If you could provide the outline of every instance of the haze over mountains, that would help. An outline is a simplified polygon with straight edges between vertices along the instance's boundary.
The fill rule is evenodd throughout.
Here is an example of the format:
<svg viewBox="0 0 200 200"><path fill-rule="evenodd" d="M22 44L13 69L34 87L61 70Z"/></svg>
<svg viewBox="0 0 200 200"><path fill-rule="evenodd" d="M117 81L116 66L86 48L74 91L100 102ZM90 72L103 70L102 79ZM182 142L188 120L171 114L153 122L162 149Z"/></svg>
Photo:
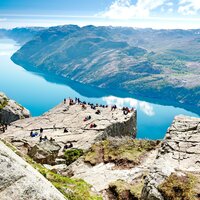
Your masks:
<svg viewBox="0 0 200 200"><path fill-rule="evenodd" d="M12 56L12 60L16 63L31 71L39 71L45 73L50 73L59 76L68 78L79 82L104 88L124 90L125 91L141 97L153 98L167 102L175 103L182 106L187 107L193 106L198 108L197 113L200 106L200 35L200 30L164 30L142 29L137 29L121 27L103 27L87 26L81 28L75 25L69 25L67 26L59 26L41 30L37 33L32 35L33 39L28 42L24 45Z"/></svg>

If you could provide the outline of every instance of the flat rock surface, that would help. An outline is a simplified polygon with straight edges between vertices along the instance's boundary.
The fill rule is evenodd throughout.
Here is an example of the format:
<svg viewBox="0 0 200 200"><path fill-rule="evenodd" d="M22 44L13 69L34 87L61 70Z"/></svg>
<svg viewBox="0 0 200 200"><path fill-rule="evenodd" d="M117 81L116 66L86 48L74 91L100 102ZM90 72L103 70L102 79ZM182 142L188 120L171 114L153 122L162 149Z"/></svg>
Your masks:
<svg viewBox="0 0 200 200"><path fill-rule="evenodd" d="M73 105L69 106L69 102L67 100L66 104L62 103L56 107L39 117L34 117L22 120L19 120L13 123L9 126L7 131L3 134L1 136L7 140L11 141L15 146L19 145L21 140L27 143L32 146L39 142L40 127L44 129L43 130L42 137L47 136L48 139L53 138L62 148L68 141L72 141L74 148L88 149L96 140L104 138L108 136L118 136L118 137L127 135L135 137L136 135L136 111L131 112L124 116L122 109L118 109L111 111L110 107L106 108L98 107L101 112L100 114L95 114L96 110L92 109L89 105L86 105L86 109L82 109L82 105ZM38 133L38 137L30 137L30 133L31 129ZM94 128L89 128L91 123L94 123L98 126ZM91 119L87 121L83 121L83 119L90 115ZM64 133L64 128L68 129L68 133ZM13 142L14 139L17 142Z"/></svg>
<svg viewBox="0 0 200 200"><path fill-rule="evenodd" d="M162 195L158 192L157 187L159 185L164 181L166 177L170 176L172 172L180 171L200 173L200 118L196 118L184 116L176 116L171 126L168 130L164 140L163 141L160 148L156 159L153 165L152 165L150 174L147 177L144 190L143 191L143 199L154 200L154 199L159 200L163 199Z"/></svg>
<svg viewBox="0 0 200 200"><path fill-rule="evenodd" d="M0 141L0 198L2 200L28 200L26 199L33 200L66 200L66 198L48 181L37 171L28 164L20 157L13 152L13 151Z"/></svg>

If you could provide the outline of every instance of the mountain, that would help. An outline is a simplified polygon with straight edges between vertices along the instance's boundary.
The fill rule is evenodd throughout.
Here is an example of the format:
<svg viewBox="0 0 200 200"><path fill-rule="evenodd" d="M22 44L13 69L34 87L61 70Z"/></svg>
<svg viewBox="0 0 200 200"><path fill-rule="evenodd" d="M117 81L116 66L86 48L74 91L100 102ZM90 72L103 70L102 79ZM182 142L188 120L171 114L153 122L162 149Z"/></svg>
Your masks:
<svg viewBox="0 0 200 200"><path fill-rule="evenodd" d="M166 30L138 29L122 27L104 27L86 26L81 28L74 25L62 26L52 27L42 31L31 40L24 45L12 56L12 60L16 63L31 71L39 71L45 73L49 73L86 84L97 86L103 88L122 90L143 98L153 98L157 101L169 104L173 104L184 107L189 107L194 106L200 108L200 34L200 30Z"/></svg>
<svg viewBox="0 0 200 200"><path fill-rule="evenodd" d="M39 27L24 27L26 28L22 28L6 29L0 29L0 38L1 38L5 37L10 38L14 40L20 44L22 45L29 41L30 40L41 31L45 30L47 28Z"/></svg>

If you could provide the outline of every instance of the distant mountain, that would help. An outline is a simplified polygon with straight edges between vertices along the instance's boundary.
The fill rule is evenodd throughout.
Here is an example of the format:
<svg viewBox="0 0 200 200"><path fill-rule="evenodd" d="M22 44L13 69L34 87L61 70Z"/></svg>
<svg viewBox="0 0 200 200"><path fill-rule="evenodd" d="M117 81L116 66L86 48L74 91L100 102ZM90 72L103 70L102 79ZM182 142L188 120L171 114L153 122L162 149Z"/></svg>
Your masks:
<svg viewBox="0 0 200 200"><path fill-rule="evenodd" d="M6 29L0 29L0 38L5 37L6 37L10 38L14 40L20 44L23 44L29 41L30 40L41 31L45 30L47 28L39 27L28 27L26 28L22 28Z"/></svg>
<svg viewBox="0 0 200 200"><path fill-rule="evenodd" d="M82 83L89 84L103 88L120 89L141 97L152 98L158 99L168 103L171 102L184 106L195 106L200 108L200 30L166 30L138 29L119 27L104 27L86 26L81 28L74 25L62 26L52 27L39 33L30 41L24 45L12 56L12 60L16 63L31 71L39 71L45 73L49 73L71 79Z"/></svg>

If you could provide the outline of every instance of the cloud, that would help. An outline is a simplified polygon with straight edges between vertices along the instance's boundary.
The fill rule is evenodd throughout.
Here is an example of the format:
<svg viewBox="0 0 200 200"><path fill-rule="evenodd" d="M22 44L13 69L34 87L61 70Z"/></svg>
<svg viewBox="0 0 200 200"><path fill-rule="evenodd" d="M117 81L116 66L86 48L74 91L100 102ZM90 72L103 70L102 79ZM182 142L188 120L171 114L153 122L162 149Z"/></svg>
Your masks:
<svg viewBox="0 0 200 200"><path fill-rule="evenodd" d="M180 0L179 3L180 7L179 5L178 11L180 14L187 15L193 15L197 14L200 10L200 1L198 0Z"/></svg>
<svg viewBox="0 0 200 200"><path fill-rule="evenodd" d="M115 105L120 108L128 106L129 107L133 107L139 109L144 113L149 116L151 116L155 115L155 113L152 105L148 103L143 101L139 101L135 99L129 98L121 98L113 96L109 96L107 97L103 97L103 101L105 101L107 105Z"/></svg>
<svg viewBox="0 0 200 200"><path fill-rule="evenodd" d="M136 0L138 1L134 4L131 3L131 0L115 0L108 9L104 12L100 14L103 17L113 19L127 19L138 18L149 17L152 11L157 8L161 6L167 2L169 0Z"/></svg>
<svg viewBox="0 0 200 200"><path fill-rule="evenodd" d="M140 109L147 115L150 116L154 116L155 114L155 113L152 106L148 103L146 102L139 102Z"/></svg>

